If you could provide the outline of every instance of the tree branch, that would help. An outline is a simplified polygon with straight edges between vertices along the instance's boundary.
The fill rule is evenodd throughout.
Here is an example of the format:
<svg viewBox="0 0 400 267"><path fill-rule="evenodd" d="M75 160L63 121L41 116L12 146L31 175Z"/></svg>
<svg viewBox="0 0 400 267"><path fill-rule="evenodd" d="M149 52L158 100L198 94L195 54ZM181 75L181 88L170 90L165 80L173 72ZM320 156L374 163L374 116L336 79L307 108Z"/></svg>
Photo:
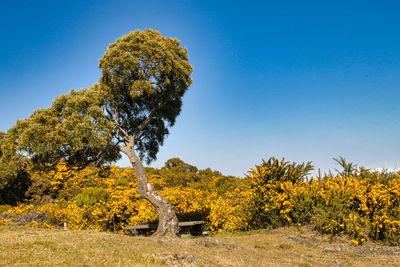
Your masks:
<svg viewBox="0 0 400 267"><path fill-rule="evenodd" d="M156 109L157 108L153 108L150 112L150 113L146 119L137 127L136 127L134 131L134 135L136 135L148 125L151 121L154 113Z"/></svg>
<svg viewBox="0 0 400 267"><path fill-rule="evenodd" d="M119 130L122 134L121 136L125 141L129 141L128 138L129 140L129 135L122 127L118 125L118 132Z"/></svg>
<svg viewBox="0 0 400 267"><path fill-rule="evenodd" d="M129 150L128 146L123 147L125 146L118 146L120 151L129 156Z"/></svg>

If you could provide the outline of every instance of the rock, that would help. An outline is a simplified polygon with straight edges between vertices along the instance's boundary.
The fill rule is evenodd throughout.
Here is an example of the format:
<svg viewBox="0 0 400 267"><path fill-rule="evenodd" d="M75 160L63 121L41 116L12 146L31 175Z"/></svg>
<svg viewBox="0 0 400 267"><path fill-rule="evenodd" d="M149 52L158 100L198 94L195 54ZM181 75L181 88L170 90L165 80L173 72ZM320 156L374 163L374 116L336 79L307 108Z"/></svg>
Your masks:
<svg viewBox="0 0 400 267"><path fill-rule="evenodd" d="M340 247L325 247L324 250L326 252L338 252L342 251L342 248Z"/></svg>
<svg viewBox="0 0 400 267"><path fill-rule="evenodd" d="M371 244L363 244L362 246L358 246L354 248L353 249L354 252L358 254L373 255L400 255L400 249L397 247L380 246L380 245L369 243Z"/></svg>
<svg viewBox="0 0 400 267"><path fill-rule="evenodd" d="M18 235L19 237L28 235L35 236L33 235L38 235L38 233L28 232L26 232Z"/></svg>
<svg viewBox="0 0 400 267"><path fill-rule="evenodd" d="M160 256L162 257L165 262L166 263L170 266L187 266L198 261L198 259L192 255L186 256L182 254L177 254L177 253L172 255L164 253L163 252Z"/></svg>
<svg viewBox="0 0 400 267"><path fill-rule="evenodd" d="M304 245L310 247L312 247L316 245L317 243L318 242L316 238L312 237L298 236L288 236L287 238L297 243L297 244Z"/></svg>
<svg viewBox="0 0 400 267"><path fill-rule="evenodd" d="M290 249L294 246L287 244L281 244L280 243L279 248L284 249Z"/></svg>
<svg viewBox="0 0 400 267"><path fill-rule="evenodd" d="M206 237L196 242L197 245L206 246L222 246L225 244L222 241L214 238L208 237Z"/></svg>
<svg viewBox="0 0 400 267"><path fill-rule="evenodd" d="M0 219L5 219L9 220L12 219L15 215L10 213L0 213Z"/></svg>
<svg viewBox="0 0 400 267"><path fill-rule="evenodd" d="M235 244L227 244L217 239L209 237L206 237L196 242L197 245L208 247L214 247L216 246L221 247L225 247L233 249L242 249L244 248L239 245Z"/></svg>
<svg viewBox="0 0 400 267"><path fill-rule="evenodd" d="M47 217L45 214L37 213L33 211L28 214L23 214L16 216L12 219L12 223L18 225L25 225L34 221L41 223L46 222L47 218Z"/></svg>
<svg viewBox="0 0 400 267"><path fill-rule="evenodd" d="M285 258L289 258L296 257L296 254L288 252L289 253L285 253L284 256Z"/></svg>
<svg viewBox="0 0 400 267"><path fill-rule="evenodd" d="M34 221L41 223L46 222L48 217L44 214L38 213L34 211L33 211L28 214L23 214L17 215L9 213L1 213L0 215L0 219L7 219L10 223L12 225L25 225Z"/></svg>
<svg viewBox="0 0 400 267"><path fill-rule="evenodd" d="M190 255L186 257L187 262L191 263L196 262L199 260L195 257L191 255Z"/></svg>

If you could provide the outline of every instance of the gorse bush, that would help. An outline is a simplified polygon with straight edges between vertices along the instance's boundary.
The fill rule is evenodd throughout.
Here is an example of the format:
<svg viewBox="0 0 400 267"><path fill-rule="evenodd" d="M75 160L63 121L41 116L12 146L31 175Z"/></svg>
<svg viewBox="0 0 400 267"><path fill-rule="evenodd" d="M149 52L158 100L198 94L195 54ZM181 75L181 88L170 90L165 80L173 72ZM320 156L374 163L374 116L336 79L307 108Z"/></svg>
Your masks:
<svg viewBox="0 0 400 267"><path fill-rule="evenodd" d="M368 239L379 240L392 244L399 244L400 227L400 173L394 173L389 177L386 173L380 174L363 169L356 172L352 171L353 175L345 177L325 177L319 180L311 180L306 182L299 179L295 182L277 178L271 179L268 173L274 173L276 169L282 169L285 164L277 164L276 160L272 160L270 165L265 163L250 171L247 178L251 184L249 204L251 228L274 227L285 225L311 223L322 233L334 235L344 234L352 237L353 244L361 244Z"/></svg>
<svg viewBox="0 0 400 267"><path fill-rule="evenodd" d="M246 179L249 185L249 199L247 207L250 216L249 223L252 228L258 228L273 227L287 224L292 222L292 216L289 215L294 212L297 213L304 211L302 207L296 206L296 211L294 205L297 198L302 198L302 190L301 186L302 180L313 168L310 162L305 164L288 163L284 159L280 160L273 157L259 165L249 171ZM305 202L304 198L301 202Z"/></svg>
<svg viewBox="0 0 400 267"><path fill-rule="evenodd" d="M368 240L376 240L395 245L400 245L400 172L395 173L371 171L364 168L357 169L347 168L348 176L328 175L315 180L307 176L312 168L311 163L298 164L272 158L262 163L249 171L244 179L224 175L210 169L200 170L176 158L168 161L162 169L146 168L150 181L163 197L169 199L180 221L205 220L207 229L213 232L226 231L240 231L252 229L269 228L292 225L313 224L316 230L329 235L347 235L356 246ZM158 217L154 207L137 193L135 175L133 168L121 168L114 166L102 168L89 167L82 169L68 167L65 163L59 163L54 170L46 172L33 171L29 173L32 184L26 194L27 202L11 209L7 206L8 212L17 214L26 213L35 210L48 215L47 228L67 222L71 229L92 229L121 232L124 226L157 222Z"/></svg>

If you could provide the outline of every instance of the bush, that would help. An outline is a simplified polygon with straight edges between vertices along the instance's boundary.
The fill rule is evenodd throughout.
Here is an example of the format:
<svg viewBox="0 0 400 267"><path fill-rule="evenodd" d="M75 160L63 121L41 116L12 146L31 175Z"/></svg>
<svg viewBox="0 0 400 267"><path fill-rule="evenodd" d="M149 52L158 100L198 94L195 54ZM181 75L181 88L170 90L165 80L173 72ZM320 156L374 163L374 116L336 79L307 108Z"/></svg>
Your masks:
<svg viewBox="0 0 400 267"><path fill-rule="evenodd" d="M271 158L250 170L245 179L222 175L209 169L193 172L175 166L160 169L146 168L150 181L165 198L169 200L180 220L205 220L207 229L215 232L254 229L313 223L316 229L322 233L334 235L347 235L355 245L363 243L368 239L396 245L400 245L400 172L387 174L360 169L344 177L327 176L305 182L304 177L312 167L310 163L302 164L291 163ZM29 205L23 204L9 210L12 214L21 214L33 211L46 214L48 223L57 225L67 222L70 229L92 229L121 232L124 226L157 222L157 213L152 205L137 194L134 169L111 166L100 170L93 167L82 169L72 168L62 163L52 172L29 172L36 187L29 189L31 200L42 199ZM56 198L51 201L42 201L47 198ZM4 210L11 206L4 206Z"/></svg>
<svg viewBox="0 0 400 267"><path fill-rule="evenodd" d="M126 179L118 179L116 182L116 186L127 186L129 185L129 181Z"/></svg>
<svg viewBox="0 0 400 267"><path fill-rule="evenodd" d="M20 170L14 175L9 175L5 177L1 177L2 173L0 169L0 204L9 204L14 205L25 200L25 193L28 189L31 183L29 175L26 171Z"/></svg>
<svg viewBox="0 0 400 267"><path fill-rule="evenodd" d="M251 229L264 228L313 223L316 230L326 234L337 235L344 234L352 238L351 242L356 245L362 244L368 238L385 242L394 245L400 245L400 173L377 173L362 169L355 171L352 165L348 166L345 177L326 176L321 179L306 182L301 179L310 167L306 164L296 165L272 158L268 161L249 171L247 178L249 185L249 198L247 208L250 215L249 221Z"/></svg>
<svg viewBox="0 0 400 267"><path fill-rule="evenodd" d="M310 162L299 164L287 162L283 159L280 161L272 156L268 161L264 161L259 165L249 171L246 178L249 184L250 198L248 202L247 209L250 214L250 227L254 229L261 228L275 227L289 223L293 220L290 214L293 210L294 205L297 195L290 191L295 187L301 190L297 185L302 182L302 180L313 168Z"/></svg>
<svg viewBox="0 0 400 267"><path fill-rule="evenodd" d="M12 207L13 206L9 205L5 204L7 205L0 205L0 213L6 212L12 208Z"/></svg>
<svg viewBox="0 0 400 267"><path fill-rule="evenodd" d="M78 194L78 195L75 202L77 206L82 208L84 206L93 206L101 202L106 202L108 197L108 193L105 189L101 188L86 188L82 193Z"/></svg>

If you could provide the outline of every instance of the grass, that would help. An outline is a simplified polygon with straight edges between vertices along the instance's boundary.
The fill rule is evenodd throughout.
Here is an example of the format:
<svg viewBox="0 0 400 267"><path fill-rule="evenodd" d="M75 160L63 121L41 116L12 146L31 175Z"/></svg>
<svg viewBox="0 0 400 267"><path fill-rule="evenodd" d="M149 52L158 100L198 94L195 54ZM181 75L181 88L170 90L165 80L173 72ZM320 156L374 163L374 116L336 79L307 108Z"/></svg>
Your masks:
<svg viewBox="0 0 400 267"><path fill-rule="evenodd" d="M0 266L336 266L400 266L400 249L396 247L387 247L369 243L361 247L354 247L346 240L339 238L332 241L326 236L322 236L306 228L283 228L267 231L256 231L243 234L220 234L213 237L222 241L226 244L235 244L236 246L197 245L204 237L163 238L159 239L148 237L136 237L93 231L71 231L43 229L11 226L0 227Z"/></svg>

